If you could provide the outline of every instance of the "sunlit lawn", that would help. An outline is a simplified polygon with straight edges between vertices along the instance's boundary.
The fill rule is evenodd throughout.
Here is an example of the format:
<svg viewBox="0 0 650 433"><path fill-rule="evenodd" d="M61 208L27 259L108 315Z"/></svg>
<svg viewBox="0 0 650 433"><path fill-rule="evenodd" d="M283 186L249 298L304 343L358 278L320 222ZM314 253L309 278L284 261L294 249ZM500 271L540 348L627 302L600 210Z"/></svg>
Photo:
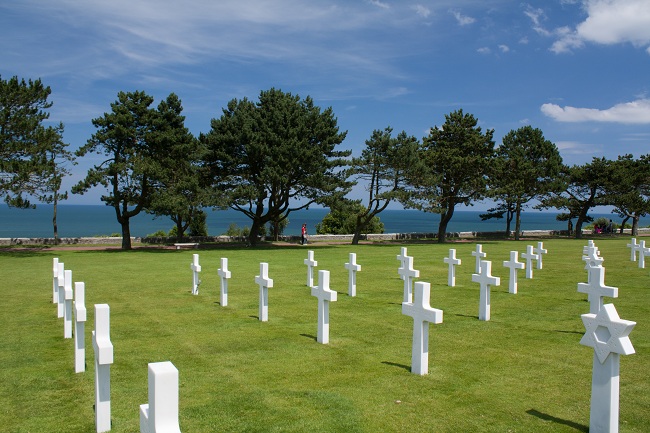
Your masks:
<svg viewBox="0 0 650 433"><path fill-rule="evenodd" d="M578 344L584 332L580 315L590 311L585 295L577 292L577 283L587 281L581 254L587 240L545 239L544 267L529 280L519 271L519 294L508 294L508 270L501 265L513 248L523 253L528 242L498 241L482 242L494 275L501 277L501 286L492 288L490 322L478 321L479 286L470 279L474 270L473 243L431 244L320 245L199 250L202 282L199 296L190 295L192 250L82 251L0 251L0 273L4 285L0 313L0 432L94 432L94 357L89 334L94 328L94 304L109 303L115 363L111 366L112 432L139 432L139 405L147 402L147 363L170 360L178 368L180 379L180 425L183 432L332 432L587 431L593 350ZM627 237L595 240L605 260L607 285L619 287L619 298L605 300L614 303L621 318L638 322L630 337L637 354L621 357L620 430L625 433L650 431L650 385L648 381L650 336L650 271L630 261ZM397 254L406 245L422 281L431 282L431 306L444 310L444 323L430 327L429 376L410 374L412 319L400 313L404 286L397 274ZM63 320L56 317L56 307L52 302L52 257L59 257L76 281L85 281L88 318L86 326L87 372L75 375L73 340L63 340ZM338 301L330 305L330 344L316 343L317 302L306 285L306 250L314 249L319 270L331 271L331 288L339 292ZM269 290L269 322L258 321L258 287L254 282L261 261L266 261L275 286ZM227 256L232 274L227 308L219 305L219 258ZM352 251L363 268L357 277L357 298L347 296L347 271L343 268ZM447 268L442 259L455 247L463 263L457 270L457 287L447 287Z"/></svg>

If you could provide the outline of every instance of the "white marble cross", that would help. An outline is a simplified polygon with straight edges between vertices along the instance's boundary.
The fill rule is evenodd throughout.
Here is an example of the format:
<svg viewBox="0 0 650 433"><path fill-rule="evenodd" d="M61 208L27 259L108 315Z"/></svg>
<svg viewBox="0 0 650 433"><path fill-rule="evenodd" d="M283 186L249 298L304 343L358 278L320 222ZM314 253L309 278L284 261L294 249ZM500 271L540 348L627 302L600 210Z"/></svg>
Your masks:
<svg viewBox="0 0 650 433"><path fill-rule="evenodd" d="M486 321L490 320L490 285L500 286L500 278L491 276L491 261L481 261L480 274L472 274L472 281L480 284L479 315L479 320Z"/></svg>
<svg viewBox="0 0 650 433"><path fill-rule="evenodd" d="M268 321L268 288L273 288L273 279L268 278L268 263L262 262L260 265L260 275L255 277L255 283L259 285L259 320L264 322Z"/></svg>
<svg viewBox="0 0 650 433"><path fill-rule="evenodd" d="M525 268L525 264L518 261L518 251L510 251L510 261L503 261L503 266L510 269L509 274L509 293L516 294L518 290L517 271Z"/></svg>
<svg viewBox="0 0 650 433"><path fill-rule="evenodd" d="M356 263L356 253L349 253L349 262L345 264L345 268L349 270L349 274L348 295L352 297L356 297L356 272L361 270L361 265Z"/></svg>
<svg viewBox="0 0 650 433"><path fill-rule="evenodd" d="M526 279L533 279L533 265L532 260L539 260L539 256L533 252L533 245L527 245L526 253L522 253L521 257L526 260Z"/></svg>
<svg viewBox="0 0 650 433"><path fill-rule="evenodd" d="M59 259L57 258L53 258L53 302L55 305L58 301L58 263Z"/></svg>
<svg viewBox="0 0 650 433"><path fill-rule="evenodd" d="M628 355L636 353L628 336L637 322L620 319L614 304L604 304L597 314L589 313L581 316L586 331L579 344L594 348L593 363L591 400L589 432L618 432L619 422L620 361L620 355Z"/></svg>
<svg viewBox="0 0 650 433"><path fill-rule="evenodd" d="M639 246L636 241L636 238L631 238L631 243L627 244L626 246L630 248L631 252L631 256L630 257L631 261L635 262L637 261L636 256L636 251L638 250Z"/></svg>
<svg viewBox="0 0 650 433"><path fill-rule="evenodd" d="M64 338L68 339L72 338L72 327L73 323L72 312L73 295L72 282L72 270L65 270L64 297Z"/></svg>
<svg viewBox="0 0 650 433"><path fill-rule="evenodd" d="M476 244L476 248L475 251L472 251L471 255L476 257L475 258L475 271L477 274L480 273L480 264L482 260L482 259L486 257L486 253L482 251L482 244Z"/></svg>
<svg viewBox="0 0 650 433"><path fill-rule="evenodd" d="M58 264L58 275L57 279L58 287L58 295L57 310L58 318L64 318L65 294L65 288L64 290L65 282L65 272L64 263L60 262Z"/></svg>
<svg viewBox="0 0 650 433"><path fill-rule="evenodd" d="M411 372L415 374L422 375L428 374L428 361L429 323L440 324L443 320L443 311L430 307L430 283L422 282L416 282L414 288L415 294L413 303L406 302L402 303L402 314L409 316L413 318L413 331Z"/></svg>
<svg viewBox="0 0 650 433"><path fill-rule="evenodd" d="M324 344L329 344L329 302L337 301L337 292L330 289L329 284L330 271L324 270L320 270L318 273L319 280L318 285L311 288L311 296L318 298L318 317L317 342Z"/></svg>
<svg viewBox="0 0 650 433"><path fill-rule="evenodd" d="M548 250L543 248L543 242L538 242L536 248L534 249L534 253L538 256L536 266L539 271L543 268L543 255L547 254Z"/></svg>
<svg viewBox="0 0 650 433"><path fill-rule="evenodd" d="M164 362L148 363L148 403L140 406L140 433L180 433L179 419L179 376L177 368L169 361Z"/></svg>
<svg viewBox="0 0 650 433"><path fill-rule="evenodd" d="M231 273L228 269L228 258L221 258L221 266L217 272L220 278L220 286L221 284L220 293L220 306L227 306L228 298L228 281L231 277Z"/></svg>
<svg viewBox="0 0 650 433"><path fill-rule="evenodd" d="M413 278L419 277L419 270L413 269L413 257L407 256L405 258L404 266L398 270L404 281L404 295L403 302L412 303L412 288Z"/></svg>
<svg viewBox="0 0 650 433"><path fill-rule="evenodd" d="M644 269L645 267L645 257L650 254L650 248L646 248L646 244L645 240L641 240L639 246L639 258L638 260L639 268Z"/></svg>
<svg viewBox="0 0 650 433"><path fill-rule="evenodd" d="M313 275L314 269L318 264L318 262L314 260L314 251L312 250L308 250L308 258L304 260L304 264L307 265L307 286L311 288L312 286L313 288Z"/></svg>
<svg viewBox="0 0 650 433"><path fill-rule="evenodd" d="M608 296L606 297L618 298L618 288L614 287L606 286L604 282L605 272L605 268L599 264L594 266L587 262L587 267L589 275L588 283L578 283L578 292L588 294L588 300L590 304L590 314L597 314L603 306L603 297Z"/></svg>
<svg viewBox="0 0 650 433"><path fill-rule="evenodd" d="M448 264L448 286L455 287L455 282L456 274L455 265L461 265L461 259L456 258L456 249L449 249L449 256L444 258L443 261Z"/></svg>
<svg viewBox="0 0 650 433"><path fill-rule="evenodd" d="M404 279L404 277L400 271L400 270L404 268L406 260L407 254L407 248L405 247L401 247L401 250L400 255L397 255L396 258L400 263L400 265L398 269L398 273L400 277L400 279Z"/></svg>
<svg viewBox="0 0 650 433"><path fill-rule="evenodd" d="M92 332L92 340L95 356L95 412L97 433L110 431L111 427L110 375L110 366L113 362L113 346L110 340L110 312L109 305L105 304L95 304L95 331Z"/></svg>
<svg viewBox="0 0 650 433"><path fill-rule="evenodd" d="M75 373L85 372L85 323L87 319L87 313L85 305L85 283L81 282L75 282L74 297L74 319L75 327L74 331L75 339Z"/></svg>
<svg viewBox="0 0 650 433"><path fill-rule="evenodd" d="M190 267L193 272L193 276L192 295L199 295L199 286L201 282L199 278L199 274L201 271L201 267L199 264L199 254L193 254L193 261Z"/></svg>

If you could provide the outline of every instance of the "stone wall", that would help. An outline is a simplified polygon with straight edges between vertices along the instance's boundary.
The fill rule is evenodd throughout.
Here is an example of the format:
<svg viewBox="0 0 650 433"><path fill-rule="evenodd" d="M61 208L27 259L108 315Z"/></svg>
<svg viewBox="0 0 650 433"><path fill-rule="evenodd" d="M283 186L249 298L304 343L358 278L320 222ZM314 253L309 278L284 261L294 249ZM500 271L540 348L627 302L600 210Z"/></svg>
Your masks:
<svg viewBox="0 0 650 433"><path fill-rule="evenodd" d="M362 241L384 241L403 240L436 239L438 233L387 233L385 234L370 234L361 236ZM121 237L82 237L78 238L59 238L59 245L121 245ZM0 246L23 245L55 245L54 238L0 238ZM247 239L243 237L219 236L207 236L205 237L192 237L184 238L182 242L215 243L246 243ZM504 238L504 232L452 232L447 234L448 239ZM308 239L309 243L326 242L352 242L353 235L310 235ZM170 245L176 243L176 238L170 237L131 237L132 243L141 243L159 245ZM522 232L522 237L538 237L567 236L567 230L528 230ZM281 236L281 240L290 243L300 243L301 236ZM650 228L639 228L639 236L650 235ZM592 235L591 231L583 230L584 238ZM624 234L631 235L631 229L624 229ZM609 234L599 234L598 237L605 237Z"/></svg>

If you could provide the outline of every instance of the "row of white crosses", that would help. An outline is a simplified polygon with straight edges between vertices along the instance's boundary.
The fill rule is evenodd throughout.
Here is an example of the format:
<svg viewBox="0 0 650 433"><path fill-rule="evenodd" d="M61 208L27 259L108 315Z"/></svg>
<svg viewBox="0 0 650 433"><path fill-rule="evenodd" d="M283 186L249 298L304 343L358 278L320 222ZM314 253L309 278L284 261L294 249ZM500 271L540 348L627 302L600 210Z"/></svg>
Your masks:
<svg viewBox="0 0 650 433"><path fill-rule="evenodd" d="M73 326L75 347L74 355L75 372L78 373L85 371L85 341L84 336L85 324L87 317L85 303L85 286L83 282L75 282L75 290L72 289L72 271L64 269L64 263L60 262L58 258L53 258L53 303L57 304L57 316L64 319L64 338L67 339L73 338Z"/></svg>
<svg viewBox="0 0 650 433"><path fill-rule="evenodd" d="M411 371L415 374L423 375L428 373L428 333L429 323L437 324L442 323L443 311L430 307L430 284L422 282L415 283L415 299L413 303L411 289L412 279L419 276L419 271L413 269L413 258L407 255L407 249L403 246L400 253L396 258L400 263L398 273L404 281L404 300L402 304L402 310L403 314L413 317L414 322ZM472 281L480 283L479 320L490 321L490 285L500 285L500 278L491 275L491 262L484 260L486 253L482 251L482 244L477 244L476 249L471 254L476 257L476 273L472 275ZM517 262L517 251L512 251L509 261L504 262L504 266L511 268L509 292L516 293L517 289L516 271L525 267L523 263ZM462 260L456 258L456 249L449 249L449 256L442 260L448 264L448 286L455 286L455 266L460 265ZM542 268L541 256L547 253L541 241L537 247L537 251L533 251L533 247L529 246L526 254L522 255L529 263L528 267L532 269L532 260L538 260L537 265L538 269Z"/></svg>
<svg viewBox="0 0 650 433"><path fill-rule="evenodd" d="M140 427L142 433L166 432L171 433L180 432L178 425L178 372L171 362L149 364L149 404L140 405ZM110 367L114 357L113 345L110 338L110 308L108 304L95 304L95 329L92 333L92 341L95 357L95 426L98 433L111 431ZM62 315L65 319L64 338L72 338L71 318L72 311L72 271L64 269L64 264L59 262L58 258L53 258L53 302L58 303L57 315L63 299ZM85 372L85 324L87 317L85 302L85 283L75 281L74 297L75 373Z"/></svg>
<svg viewBox="0 0 650 433"><path fill-rule="evenodd" d="M632 243L625 245L631 249L631 261L637 261L637 252L639 253L638 266L639 268L644 269L645 267L645 257L650 255L650 247L646 247L646 243L645 240L641 240L637 245L636 238L631 238L631 242Z"/></svg>
<svg viewBox="0 0 650 433"><path fill-rule="evenodd" d="M614 304L603 304L603 297L618 298L618 288L605 285L604 280L605 269L602 265L604 260L599 255L598 247L591 240L583 250L583 259L586 263L585 267L588 272L588 283L578 283L578 292L587 293L590 306L590 313L581 315L586 331L579 344L594 348L592 378L592 387L590 411L590 432L618 432L619 417L620 355L627 355L636 353L628 336L636 324L636 322L620 319Z"/></svg>

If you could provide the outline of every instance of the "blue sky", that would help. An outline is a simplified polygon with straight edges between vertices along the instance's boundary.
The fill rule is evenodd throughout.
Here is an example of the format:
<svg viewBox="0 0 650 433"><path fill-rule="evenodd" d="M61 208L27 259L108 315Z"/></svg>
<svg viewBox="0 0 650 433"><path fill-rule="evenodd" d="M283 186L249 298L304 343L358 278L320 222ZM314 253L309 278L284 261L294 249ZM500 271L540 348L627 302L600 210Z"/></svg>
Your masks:
<svg viewBox="0 0 650 433"><path fill-rule="evenodd" d="M646 0L553 0L524 2L500 0L437 0L433 1L325 0L188 0L184 1L152 0L25 0L0 3L0 73L3 77L41 78L52 90L51 121L65 123L65 140L74 151L96 132L90 121L109 110L119 91L143 90L156 98L156 103L173 91L182 99L187 125L194 134L210 131L210 119L218 116L231 98L256 98L260 91L275 87L304 97L310 95L320 107L332 107L347 137L341 147L358 154L373 130L391 126L422 139L431 127L444 123L444 115L460 108L478 118L482 129L494 129L497 145L510 130L531 124L557 145L566 164L582 164L599 155L614 159L625 152L637 156L650 152L650 2ZM97 158L81 158L64 188L81 178ZM83 196L72 196L68 203L99 203L100 189Z"/></svg>

